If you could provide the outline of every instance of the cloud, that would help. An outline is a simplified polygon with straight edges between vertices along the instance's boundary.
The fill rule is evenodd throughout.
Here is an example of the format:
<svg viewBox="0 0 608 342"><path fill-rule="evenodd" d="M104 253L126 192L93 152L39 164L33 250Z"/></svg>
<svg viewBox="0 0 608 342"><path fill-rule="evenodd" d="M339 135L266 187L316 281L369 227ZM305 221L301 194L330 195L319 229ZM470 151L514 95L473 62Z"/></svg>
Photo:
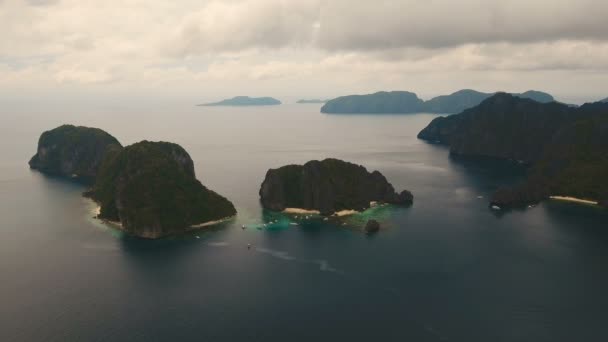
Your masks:
<svg viewBox="0 0 608 342"><path fill-rule="evenodd" d="M309 45L312 40L315 24L319 15L319 2L307 0L249 0L238 2L211 2L200 10L187 16L177 32L176 37L176 44L171 45L172 53L180 55L220 52L235 52L249 49L272 48L279 48L295 45Z"/></svg>
<svg viewBox="0 0 608 342"><path fill-rule="evenodd" d="M459 0L379 0L373 1L333 0L109 0L101 2L97 0L0 0L0 90L36 88L53 90L61 88L105 89L110 90L171 89L176 93L222 91L227 96L258 91L268 94L305 93L321 97L387 89L403 89L435 94L466 87L490 91L500 89L515 91L530 88L576 92L608 93L608 31L604 22L608 14L608 2L601 0ZM578 80L562 84L563 79Z"/></svg>
<svg viewBox="0 0 608 342"><path fill-rule="evenodd" d="M570 39L593 40L608 40L605 19L608 15L608 2L597 0L566 0L536 1L520 0L490 1L484 0L435 0L431 1L411 0L379 0L372 2L360 2L355 6L352 1L342 0L326 1L321 9L320 26L318 41L319 46L328 50L377 50L410 47L436 48L457 46L474 43L493 43L498 42L521 43L540 42Z"/></svg>

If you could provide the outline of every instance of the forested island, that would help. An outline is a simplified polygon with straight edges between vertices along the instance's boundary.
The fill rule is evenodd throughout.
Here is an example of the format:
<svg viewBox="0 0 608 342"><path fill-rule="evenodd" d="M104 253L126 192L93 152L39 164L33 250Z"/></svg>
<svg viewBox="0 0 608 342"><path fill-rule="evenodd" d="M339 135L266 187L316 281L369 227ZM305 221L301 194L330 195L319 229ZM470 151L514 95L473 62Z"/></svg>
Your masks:
<svg viewBox="0 0 608 342"><path fill-rule="evenodd" d="M499 92L479 105L456 115L436 118L424 129L419 133L418 137L428 141L448 145L452 154L462 156L507 159L530 165L529 174L526 181L514 187L501 189L494 194L490 204L502 207L519 207L536 203L554 196L578 198L606 206L608 197L608 142L608 103L599 102L576 107L558 103L542 103Z"/></svg>
<svg viewBox="0 0 608 342"><path fill-rule="evenodd" d="M398 114L419 113L423 112L430 113L458 113L468 108L474 107L486 99L494 95L496 93L485 93L467 89L458 91L449 95L439 96L427 101L423 101L415 93L403 91L381 92L365 95L354 95L339 97L329 101L320 109L322 113L346 114L351 113L388 114ZM522 93L512 95L522 98L528 98L539 102L546 103L553 102L554 98L546 93L532 90Z"/></svg>
<svg viewBox="0 0 608 342"><path fill-rule="evenodd" d="M329 215L342 211L362 211L368 209L373 202L403 205L410 205L413 201L413 195L407 189L398 194L393 187L381 173L377 171L369 172L362 166L336 159L326 159L321 161L310 161L302 165L289 165L268 171L259 191L261 202L264 208L275 211L283 211L291 209L300 209L317 212L323 215Z"/></svg>
<svg viewBox="0 0 608 342"><path fill-rule="evenodd" d="M101 129L64 125L41 134L38 144L37 152L30 162L30 167L44 173L69 178L81 178L94 185L84 194L100 204L99 218L108 222L134 236L153 239L181 233L217 223L236 215L236 211L232 203L222 196L206 188L196 179L193 162L189 155L181 146L172 143L143 141L123 148L119 141Z"/></svg>

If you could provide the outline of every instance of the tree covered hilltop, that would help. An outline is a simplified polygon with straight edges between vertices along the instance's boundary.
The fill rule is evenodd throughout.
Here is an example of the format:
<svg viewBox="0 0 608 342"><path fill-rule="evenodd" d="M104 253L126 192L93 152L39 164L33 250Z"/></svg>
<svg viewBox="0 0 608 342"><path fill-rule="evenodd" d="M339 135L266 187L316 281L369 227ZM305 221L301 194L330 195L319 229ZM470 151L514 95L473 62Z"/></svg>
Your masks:
<svg viewBox="0 0 608 342"><path fill-rule="evenodd" d="M436 118L417 135L421 139L448 145L452 154L473 157L486 157L515 160L531 166L527 180L515 187L501 189L494 194L491 204L503 207L516 207L536 203L552 196L560 196L581 198L607 206L608 196L608 128L608 103L600 102L574 107L554 102L550 103L542 103L499 92L479 105L456 115Z"/></svg>

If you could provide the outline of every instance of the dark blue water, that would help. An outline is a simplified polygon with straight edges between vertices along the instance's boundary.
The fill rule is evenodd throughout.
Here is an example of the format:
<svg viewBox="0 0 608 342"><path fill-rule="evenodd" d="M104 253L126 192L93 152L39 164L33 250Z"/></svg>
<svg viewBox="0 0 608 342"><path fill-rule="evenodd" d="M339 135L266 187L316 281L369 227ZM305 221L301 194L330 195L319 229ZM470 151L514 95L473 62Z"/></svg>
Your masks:
<svg viewBox="0 0 608 342"><path fill-rule="evenodd" d="M434 117L430 115L330 116L320 114L316 105L287 105L270 108L159 108L155 110L19 111L0 116L0 156L0 341L371 341L608 341L608 212L591 207L552 202L527 210L501 214L487 208L487 197L500 185L517 181L522 172L509 164L460 161L449 157L447 149L419 141L414 136ZM126 144L144 139L173 141L185 147L193 157L198 177L204 184L233 200L240 216L231 223L186 236L160 241L144 241L124 236L92 219L93 205L80 196L83 186L44 176L27 168L27 161L35 151L38 134L65 122L104 128ZM343 158L383 172L397 189L410 189L416 196L413 208L385 208L366 214L380 219L385 229L371 238L360 231L361 217L351 218L347 226L314 220L295 226L286 221L262 230L257 226L277 217L260 209L257 192L267 168L327 157Z"/></svg>

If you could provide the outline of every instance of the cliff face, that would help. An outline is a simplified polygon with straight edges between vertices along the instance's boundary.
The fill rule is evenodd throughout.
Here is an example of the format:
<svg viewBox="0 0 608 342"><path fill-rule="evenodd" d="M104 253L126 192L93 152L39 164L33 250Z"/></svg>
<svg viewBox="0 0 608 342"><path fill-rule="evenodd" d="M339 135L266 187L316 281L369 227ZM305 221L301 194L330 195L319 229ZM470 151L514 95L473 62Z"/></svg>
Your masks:
<svg viewBox="0 0 608 342"><path fill-rule="evenodd" d="M422 111L424 102L420 99L414 93L402 91L394 91L392 92L379 92L374 94L364 95L353 95L341 97L328 101L321 109L321 113L416 113Z"/></svg>
<svg viewBox="0 0 608 342"><path fill-rule="evenodd" d="M96 128L80 127L69 125L63 125L52 130L44 132L40 137L38 142L37 153L33 156L29 162L30 167L44 173L66 177L76 178L87 181L91 181L95 178L100 164L103 159L106 152L109 148L121 146L117 139L104 131Z"/></svg>
<svg viewBox="0 0 608 342"><path fill-rule="evenodd" d="M478 106L465 111L460 114L433 120L418 136L419 138L449 145L452 153L465 156L488 157L517 160L523 161L531 165L528 178L524 183L514 187L501 189L494 194L491 203L500 206L520 206L538 202L552 195L573 196L599 201L608 199L608 128L608 104L603 103L587 104L577 108L553 102L544 104L503 94L497 94Z"/></svg>
<svg viewBox="0 0 608 342"><path fill-rule="evenodd" d="M94 186L90 194L101 206L100 218L121 222L124 230L133 235L146 238L158 238L187 231L192 226L236 215L234 205L225 198L203 186L195 177L193 162L187 152L180 146L173 143L144 141L127 147L110 151L103 162Z"/></svg>
<svg viewBox="0 0 608 342"><path fill-rule="evenodd" d="M301 208L311 210L318 210L325 216L341 210L363 210L369 208L370 202L374 201L398 204L412 204L413 196L407 190L398 195L392 186L380 172L376 171L370 173L362 166L335 159L326 159L322 161L310 161L303 165L290 165L268 171L260 190L261 203L265 208L276 211L281 211L287 208Z"/></svg>
<svg viewBox="0 0 608 342"><path fill-rule="evenodd" d="M406 92L379 92L374 94L364 95L357 95L340 97L330 101L320 110L324 113L417 113L421 112L434 113L458 113L464 110L478 105L483 101L497 93L485 93L468 89L464 89L448 95L439 96L427 101L420 100L414 93ZM542 103L554 102L554 98L546 93L533 90L518 94L513 94L513 96L530 99Z"/></svg>

